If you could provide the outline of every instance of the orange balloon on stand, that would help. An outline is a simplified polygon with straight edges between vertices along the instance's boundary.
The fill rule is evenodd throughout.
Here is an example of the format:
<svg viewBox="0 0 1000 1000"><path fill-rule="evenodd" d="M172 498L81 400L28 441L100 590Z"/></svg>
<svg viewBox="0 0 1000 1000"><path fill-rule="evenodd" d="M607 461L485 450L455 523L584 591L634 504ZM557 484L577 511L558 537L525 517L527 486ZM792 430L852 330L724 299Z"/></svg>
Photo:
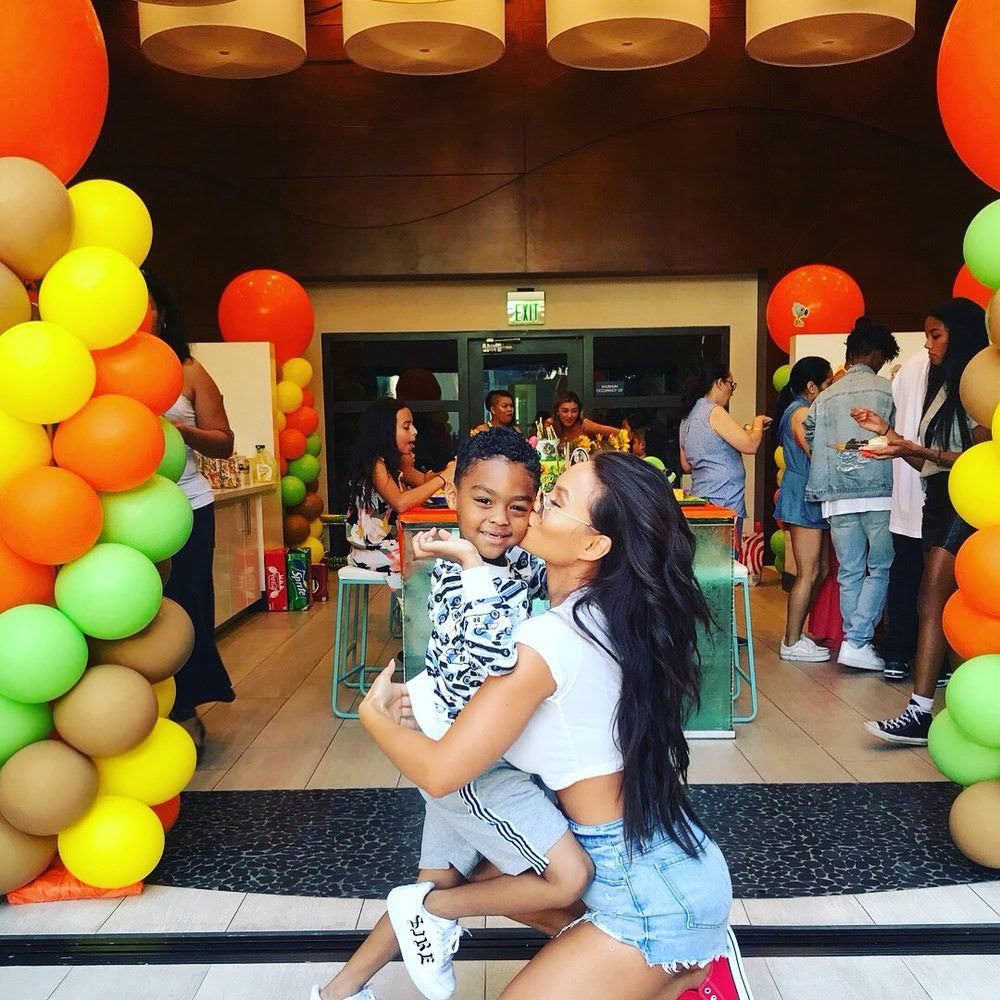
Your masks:
<svg viewBox="0 0 1000 1000"><path fill-rule="evenodd" d="M993 290L984 285L973 276L967 265L963 264L953 283L953 297L966 297L986 309L994 293Z"/></svg>
<svg viewBox="0 0 1000 1000"><path fill-rule="evenodd" d="M244 273L233 280L222 293L218 309L219 327L223 340L239 342L268 342L274 345L276 361L280 364L303 353L312 337L314 325L313 307L305 289L291 276L275 270L257 270Z"/></svg>
<svg viewBox="0 0 1000 1000"><path fill-rule="evenodd" d="M282 458L291 461L302 457L306 451L306 435L300 431L292 428L287 428L279 434L279 451Z"/></svg>
<svg viewBox="0 0 1000 1000"><path fill-rule="evenodd" d="M153 311L152 302L147 303L147 307L145 315L139 326L139 332L153 333Z"/></svg>
<svg viewBox="0 0 1000 1000"><path fill-rule="evenodd" d="M282 456L279 459L280 474L283 478L287 474L288 470L288 460Z"/></svg>
<svg viewBox="0 0 1000 1000"><path fill-rule="evenodd" d="M24 558L37 563L54 566L70 562L80 557L96 543L101 531L103 520L102 509L97 493L75 473L56 467L44 467L25 471L11 481L0 495L0 535L10 548Z"/></svg>
<svg viewBox="0 0 1000 1000"><path fill-rule="evenodd" d="M96 489L103 492L119 492L131 489L146 481L156 470L164 455L165 439L158 419L149 408L129 397L118 395L104 395L93 398L79 412L59 426L53 441L53 453L57 464L76 473Z"/></svg>
<svg viewBox="0 0 1000 1000"><path fill-rule="evenodd" d="M162 414L176 402L181 393L183 382L183 372L181 364L173 350L163 341L152 334L140 331L121 344L108 349L92 352L97 374L95 396L113 394L128 396L142 403L157 415Z"/></svg>
<svg viewBox="0 0 1000 1000"><path fill-rule="evenodd" d="M151 806L152 810L156 814L164 828L164 832L168 833L172 828L178 819L180 811L180 796L179 794L163 803Z"/></svg>
<svg viewBox="0 0 1000 1000"><path fill-rule="evenodd" d="M964 660L987 654L994 654L1000 651L1000 618L986 615L971 605L960 590L955 592L945 605L942 622L945 635L952 649Z"/></svg>
<svg viewBox="0 0 1000 1000"><path fill-rule="evenodd" d="M54 172L64 183L74 176L92 151L103 123L108 97L108 59L99 22L90 0L34 0L3 4L0 59L2 78L0 105L0 156L19 156L38 161Z"/></svg>
<svg viewBox="0 0 1000 1000"><path fill-rule="evenodd" d="M1000 104L1000 64L996 58L1000 47L1000 23L995 5L977 0L957 0L943 35L937 67L937 97L942 120L949 139L956 152L970 170L991 187L1000 189L1000 161L996 152L1000 144L1000 117L995 113Z"/></svg>
<svg viewBox="0 0 1000 1000"><path fill-rule="evenodd" d="M977 530L961 547L955 560L955 572L956 580L966 602L981 613L988 616L1000 617L1000 525Z"/></svg>
<svg viewBox="0 0 1000 1000"><path fill-rule="evenodd" d="M789 351L791 336L805 334L847 334L852 330L855 322L865 311L864 299L860 288L851 276L836 267L817 264L798 268L783 277L774 288L767 303L766 317L769 333L776 344L784 351Z"/></svg>
<svg viewBox="0 0 1000 1000"><path fill-rule="evenodd" d="M286 428L299 431L307 437L315 432L319 424L319 418L317 412L313 409L304 405L287 415Z"/></svg>
<svg viewBox="0 0 1000 1000"><path fill-rule="evenodd" d="M313 409L315 401L313 392L309 388L305 387L302 389L303 401L302 405Z"/></svg>
<svg viewBox="0 0 1000 1000"><path fill-rule="evenodd" d="M37 564L25 559L9 548L4 541L0 538L0 613L22 604L54 605L54 592L55 572L53 567Z"/></svg>

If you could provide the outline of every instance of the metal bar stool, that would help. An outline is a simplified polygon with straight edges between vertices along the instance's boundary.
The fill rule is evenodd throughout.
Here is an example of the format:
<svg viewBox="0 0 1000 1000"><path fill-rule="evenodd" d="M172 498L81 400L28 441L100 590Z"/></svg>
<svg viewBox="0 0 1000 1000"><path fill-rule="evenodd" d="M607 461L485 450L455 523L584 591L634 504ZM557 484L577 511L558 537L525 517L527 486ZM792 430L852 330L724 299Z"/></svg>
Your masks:
<svg viewBox="0 0 1000 1000"><path fill-rule="evenodd" d="M736 703L742 692L742 683L746 681L750 694L750 712L742 716L733 716L733 724L742 724L754 721L758 713L758 696L756 678L749 579L749 573L746 566L734 559L733 568L733 594L734 606L732 644L734 671L734 685L733 702ZM747 665L743 668L740 652L741 644L735 611L736 595L737 588L742 588L746 637Z"/></svg>

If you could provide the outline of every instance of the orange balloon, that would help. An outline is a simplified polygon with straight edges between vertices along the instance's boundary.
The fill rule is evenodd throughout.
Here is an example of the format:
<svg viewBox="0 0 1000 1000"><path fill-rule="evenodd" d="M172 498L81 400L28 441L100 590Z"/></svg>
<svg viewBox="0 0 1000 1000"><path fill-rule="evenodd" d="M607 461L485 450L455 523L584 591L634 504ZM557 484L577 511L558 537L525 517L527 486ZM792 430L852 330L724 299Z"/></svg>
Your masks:
<svg viewBox="0 0 1000 1000"><path fill-rule="evenodd" d="M832 266L817 264L798 268L786 275L777 283L767 303L766 317L769 333L776 344L784 351L789 351L791 336L803 334L847 334L852 330L855 322L865 311L865 303L860 287L846 272Z"/></svg>
<svg viewBox="0 0 1000 1000"><path fill-rule="evenodd" d="M110 394L128 396L142 403L157 415L162 414L176 402L181 393L183 382L183 372L181 364L173 350L163 341L152 334L140 331L124 342L112 348L92 352L97 374L95 396Z"/></svg>
<svg viewBox="0 0 1000 1000"><path fill-rule="evenodd" d="M232 280L222 294L218 309L218 321L222 338L227 341L269 342L274 345L276 361L280 364L303 353L312 337L314 325L313 307L305 289L291 276L275 270L257 270L247 272Z"/></svg>
<svg viewBox="0 0 1000 1000"><path fill-rule="evenodd" d="M0 613L21 604L54 604L54 590L55 572L53 568L28 561L9 548L4 541L0 538Z"/></svg>
<svg viewBox="0 0 1000 1000"><path fill-rule="evenodd" d="M76 174L94 147L104 119L108 96L108 59L98 19L90 0L32 0L4 4L0 37L0 65L3 79L0 88L0 157L17 156L38 161L55 173L65 184Z"/></svg>
<svg viewBox="0 0 1000 1000"><path fill-rule="evenodd" d="M1000 525L978 530L961 546L955 562L955 577L965 601L983 615L1000 618Z"/></svg>
<svg viewBox="0 0 1000 1000"><path fill-rule="evenodd" d="M153 811L160 820L165 833L169 832L177 821L180 811L180 796L179 794L165 802L151 807Z"/></svg>
<svg viewBox="0 0 1000 1000"><path fill-rule="evenodd" d="M288 470L288 460L282 456L279 459L280 474L283 478L287 474Z"/></svg>
<svg viewBox="0 0 1000 1000"><path fill-rule="evenodd" d="M994 291L981 283L973 276L967 265L963 264L953 283L953 297L966 297L986 309L993 295Z"/></svg>
<svg viewBox="0 0 1000 1000"><path fill-rule="evenodd" d="M151 299L147 305L147 309L144 317L139 326L139 331L142 332L152 333L153 319L153 305Z"/></svg>
<svg viewBox="0 0 1000 1000"><path fill-rule="evenodd" d="M968 602L964 594L960 590L955 592L945 605L942 621L944 633L950 645L963 660L982 655L1000 653L1000 618L983 614Z"/></svg>
<svg viewBox="0 0 1000 1000"><path fill-rule="evenodd" d="M103 492L120 492L134 488L147 480L156 470L163 457L165 441L159 420L148 407L131 398L120 395L104 395L92 398L77 414L60 424L54 438L53 453L57 464L76 473L96 489Z"/></svg>
<svg viewBox="0 0 1000 1000"><path fill-rule="evenodd" d="M293 428L287 428L279 434L279 451L282 458L290 461L302 457L306 450L306 435L300 431Z"/></svg>
<svg viewBox="0 0 1000 1000"><path fill-rule="evenodd" d="M52 566L67 563L83 555L96 543L102 529L103 513L98 495L86 482L73 472L51 466L28 470L15 477L0 494L0 535L10 548L24 558L34 562Z"/></svg>
<svg viewBox="0 0 1000 1000"><path fill-rule="evenodd" d="M319 423L319 418L317 413L313 408L303 405L296 410L286 415L286 429L297 430L307 437L315 432Z"/></svg>
<svg viewBox="0 0 1000 1000"><path fill-rule="evenodd" d="M303 401L302 405L310 408L314 408L315 399L312 390L306 388L302 388Z"/></svg>
<svg viewBox="0 0 1000 1000"><path fill-rule="evenodd" d="M942 120L949 139L956 152L970 170L991 187L1000 189L1000 164L995 153L1000 144L1000 120L995 111L1000 105L1000 66L997 61L997 53L1000 49L1000 24L995 5L975 0L957 0L943 35L937 67L937 97Z"/></svg>

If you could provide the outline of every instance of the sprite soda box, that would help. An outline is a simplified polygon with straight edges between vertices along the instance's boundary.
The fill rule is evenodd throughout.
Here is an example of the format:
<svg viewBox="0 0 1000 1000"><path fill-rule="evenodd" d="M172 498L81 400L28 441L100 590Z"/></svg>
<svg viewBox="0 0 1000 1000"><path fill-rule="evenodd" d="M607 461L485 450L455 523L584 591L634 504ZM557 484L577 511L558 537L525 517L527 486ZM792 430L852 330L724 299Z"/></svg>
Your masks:
<svg viewBox="0 0 1000 1000"><path fill-rule="evenodd" d="M310 552L305 549L291 548L287 553L287 575L288 611L299 611L308 609L311 597L310 564Z"/></svg>

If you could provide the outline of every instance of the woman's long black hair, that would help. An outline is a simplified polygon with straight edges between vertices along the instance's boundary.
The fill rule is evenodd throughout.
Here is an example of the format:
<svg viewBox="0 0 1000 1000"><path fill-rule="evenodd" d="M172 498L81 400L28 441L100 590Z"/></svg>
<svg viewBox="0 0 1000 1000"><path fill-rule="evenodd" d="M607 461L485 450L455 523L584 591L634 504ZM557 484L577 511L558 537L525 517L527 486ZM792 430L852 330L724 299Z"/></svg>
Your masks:
<svg viewBox="0 0 1000 1000"><path fill-rule="evenodd" d="M729 369L726 364L719 362L706 362L699 372L688 377L682 386L681 399L682 417L687 417L698 400L707 395L717 380L725 380L729 375Z"/></svg>
<svg viewBox="0 0 1000 1000"><path fill-rule="evenodd" d="M152 331L160 339L172 348L182 364L191 357L185 327L178 307L166 284L153 271L143 267L142 272L145 279L149 295L156 307L158 316L158 328Z"/></svg>
<svg viewBox="0 0 1000 1000"><path fill-rule="evenodd" d="M699 704L701 670L697 644L698 626L709 627L710 613L693 571L695 539L663 474L648 463L626 453L607 452L596 454L592 466L602 489L589 512L594 529L612 539L612 548L600 562L598 573L572 609L576 626L609 652L622 668L622 688L616 714L617 739L624 761L623 784L624 828L629 843L647 843L657 834L666 833L691 856L697 853L698 842L690 824L699 822L685 790L690 755L682 727L690 711ZM601 629L595 630L588 609L600 609Z"/></svg>
<svg viewBox="0 0 1000 1000"><path fill-rule="evenodd" d="M817 387L832 374L831 364L827 359L817 356L808 356L802 358L792 367L787 384L779 393L774 412L774 420L775 428L779 424L785 412L795 396L804 393L810 381L814 382Z"/></svg>
<svg viewBox="0 0 1000 1000"><path fill-rule="evenodd" d="M924 445L948 450L952 427L957 423L964 449L970 448L973 442L960 397L960 386L962 375L971 359L988 345L984 308L966 298L953 298L930 310L929 315L941 321L948 329L948 347L941 366L931 366L928 377L928 386L924 407L925 412L943 386L946 394L944 403L928 424Z"/></svg>
<svg viewBox="0 0 1000 1000"><path fill-rule="evenodd" d="M390 478L394 481L398 478L401 466L401 458L396 441L396 421L398 412L407 407L407 402L389 397L380 397L370 404L361 416L359 433L352 452L348 475L348 495L352 504L357 504L359 508L370 508L372 504L374 467L380 459L384 462Z"/></svg>

